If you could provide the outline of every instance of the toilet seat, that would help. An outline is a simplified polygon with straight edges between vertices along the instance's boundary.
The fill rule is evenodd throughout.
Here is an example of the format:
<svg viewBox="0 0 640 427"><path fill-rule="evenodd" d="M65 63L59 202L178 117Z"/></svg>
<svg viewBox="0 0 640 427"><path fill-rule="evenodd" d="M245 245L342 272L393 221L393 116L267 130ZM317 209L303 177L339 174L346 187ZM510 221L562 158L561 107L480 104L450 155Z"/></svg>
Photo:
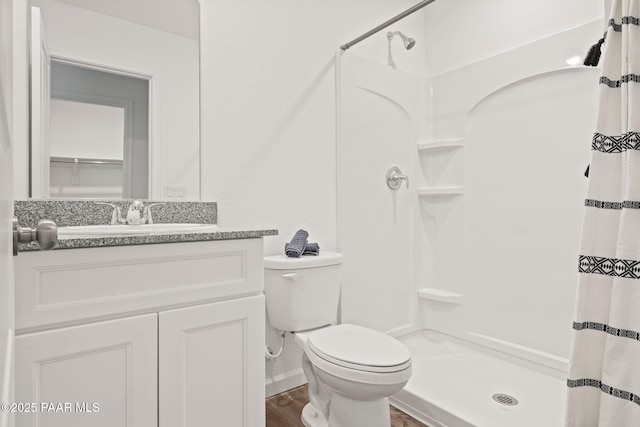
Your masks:
<svg viewBox="0 0 640 427"><path fill-rule="evenodd" d="M308 340L309 347L318 357L342 367L375 373L384 373L402 371L411 365L411 355L407 348L395 339L385 334L371 329L349 324L342 324L314 331L309 335Z"/></svg>
<svg viewBox="0 0 640 427"><path fill-rule="evenodd" d="M353 325L341 325L331 326L308 332L296 333L296 341L304 350L314 367L337 377L368 384L395 384L408 381L411 375L411 363L410 354L403 345L394 339L379 332ZM377 343L384 346L388 344L390 348L398 350L399 357L386 358L379 358L388 362L377 362L380 366L370 366L362 362L374 360L366 357L360 360L354 360L357 353L349 351L355 346L349 345L341 352L325 342L327 337L330 342L335 336L352 337L362 332L362 328L366 331L360 336L368 336L371 340L354 338L360 342ZM313 349L310 342L313 335L316 335L315 342ZM370 337L378 334L384 337L379 340ZM406 358L402 350L406 350ZM346 331L346 335L340 333ZM347 357L350 353L353 356Z"/></svg>

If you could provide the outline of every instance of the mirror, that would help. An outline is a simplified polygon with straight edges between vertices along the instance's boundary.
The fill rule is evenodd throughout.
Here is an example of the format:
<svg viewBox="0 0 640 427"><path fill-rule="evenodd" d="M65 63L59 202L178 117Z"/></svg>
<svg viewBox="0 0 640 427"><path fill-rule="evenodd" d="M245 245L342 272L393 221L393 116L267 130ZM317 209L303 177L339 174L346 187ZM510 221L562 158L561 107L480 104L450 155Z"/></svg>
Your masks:
<svg viewBox="0 0 640 427"><path fill-rule="evenodd" d="M103 71L65 62L51 61L50 70L49 139L49 197L70 198L95 197L110 199L118 198L145 199L149 197L148 173L149 167L149 80L141 76L131 76Z"/></svg>
<svg viewBox="0 0 640 427"><path fill-rule="evenodd" d="M31 197L69 198L199 200L199 4L198 0L32 0L32 26Z"/></svg>

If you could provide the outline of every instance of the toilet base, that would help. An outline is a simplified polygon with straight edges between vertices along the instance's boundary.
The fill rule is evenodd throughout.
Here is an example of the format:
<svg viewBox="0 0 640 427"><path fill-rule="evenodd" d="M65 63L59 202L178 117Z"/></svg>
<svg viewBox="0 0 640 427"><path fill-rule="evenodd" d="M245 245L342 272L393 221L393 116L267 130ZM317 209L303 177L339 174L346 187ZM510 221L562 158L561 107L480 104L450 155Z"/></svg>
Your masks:
<svg viewBox="0 0 640 427"><path fill-rule="evenodd" d="M388 398L382 398L368 401L354 400L338 394L334 392L330 405L328 427L390 427L390 411Z"/></svg>
<svg viewBox="0 0 640 427"><path fill-rule="evenodd" d="M312 406L310 402L304 406L301 417L303 424L307 427L328 427L328 423L326 417Z"/></svg>
<svg viewBox="0 0 640 427"><path fill-rule="evenodd" d="M360 402L334 395L335 400L332 406L333 411L331 413L328 421L325 415L315 409L311 403L306 404L303 409L301 419L305 427L361 427L366 425L368 427L390 427L390 412L388 400L387 398L374 401Z"/></svg>

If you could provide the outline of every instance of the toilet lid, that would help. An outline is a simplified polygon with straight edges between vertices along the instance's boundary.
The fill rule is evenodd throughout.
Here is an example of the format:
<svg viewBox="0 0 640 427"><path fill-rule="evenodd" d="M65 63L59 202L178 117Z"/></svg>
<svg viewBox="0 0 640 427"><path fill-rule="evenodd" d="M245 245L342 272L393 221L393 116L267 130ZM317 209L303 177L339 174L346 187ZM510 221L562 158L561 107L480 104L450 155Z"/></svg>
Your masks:
<svg viewBox="0 0 640 427"><path fill-rule="evenodd" d="M349 324L342 324L321 329L310 333L308 339L309 348L318 356L327 361L344 367L371 372L393 372L405 369L411 365L411 356L409 350L397 340L383 333L371 329Z"/></svg>

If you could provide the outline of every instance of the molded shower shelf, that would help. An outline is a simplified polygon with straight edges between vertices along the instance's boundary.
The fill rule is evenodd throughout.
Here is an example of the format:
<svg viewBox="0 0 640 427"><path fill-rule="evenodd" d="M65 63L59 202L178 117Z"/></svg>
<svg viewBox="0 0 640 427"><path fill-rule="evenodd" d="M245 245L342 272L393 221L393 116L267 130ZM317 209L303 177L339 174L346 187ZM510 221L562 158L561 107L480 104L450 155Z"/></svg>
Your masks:
<svg viewBox="0 0 640 427"><path fill-rule="evenodd" d="M457 139L442 140L431 142L425 142L417 144L418 151L422 152L432 150L439 149L443 149L445 148L450 149L463 148L463 138L455 138Z"/></svg>
<svg viewBox="0 0 640 427"><path fill-rule="evenodd" d="M432 288L423 288L418 290L418 294L419 298L436 301L450 303L455 304L459 304L463 302L464 295L457 293L438 289Z"/></svg>
<svg viewBox="0 0 640 427"><path fill-rule="evenodd" d="M454 186L450 187L432 187L430 188L426 187L418 188L418 196L428 196L451 195L461 195L465 192L463 191L464 187L462 186Z"/></svg>

